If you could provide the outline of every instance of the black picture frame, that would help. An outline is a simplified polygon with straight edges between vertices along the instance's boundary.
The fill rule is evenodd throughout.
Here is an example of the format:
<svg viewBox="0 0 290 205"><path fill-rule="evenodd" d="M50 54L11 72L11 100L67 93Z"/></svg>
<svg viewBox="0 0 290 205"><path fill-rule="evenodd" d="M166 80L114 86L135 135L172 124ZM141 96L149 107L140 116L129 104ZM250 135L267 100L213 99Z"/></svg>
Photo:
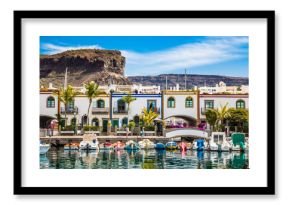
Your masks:
<svg viewBox="0 0 290 205"><path fill-rule="evenodd" d="M121 195L125 194L130 195L220 195L271 195L275 194L275 101L275 11L14 11L14 195L46 195L50 194L57 195L111 195ZM267 87L267 181L267 187L26 187L22 186L22 159L21 161L22 151L21 147L22 141L22 123L18 123L22 115L21 105L22 99L21 86L22 88L22 75L23 71L21 66L22 58L21 50L22 46L21 37L21 33L22 19L28 19L80 18L134 18L138 19L153 18L196 18L225 19L229 18L234 19L266 19L267 23L267 82L271 82Z"/></svg>

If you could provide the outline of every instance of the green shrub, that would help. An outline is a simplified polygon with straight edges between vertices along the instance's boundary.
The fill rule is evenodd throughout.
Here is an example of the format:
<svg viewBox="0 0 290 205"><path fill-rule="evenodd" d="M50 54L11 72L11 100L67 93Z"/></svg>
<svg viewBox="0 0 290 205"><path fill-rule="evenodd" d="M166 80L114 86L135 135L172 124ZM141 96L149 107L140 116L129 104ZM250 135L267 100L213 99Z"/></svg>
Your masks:
<svg viewBox="0 0 290 205"><path fill-rule="evenodd" d="M74 126L72 125L68 125L64 127L62 127L62 131L74 131Z"/></svg>
<svg viewBox="0 0 290 205"><path fill-rule="evenodd" d="M84 131L99 131L99 127L97 126L93 126L87 125L85 126L84 127Z"/></svg>
<svg viewBox="0 0 290 205"><path fill-rule="evenodd" d="M135 127L135 122L134 121L130 121L128 125L130 129L131 129Z"/></svg>
<svg viewBox="0 0 290 205"><path fill-rule="evenodd" d="M144 129L146 131L155 131L155 127L152 125L147 125L149 126L145 126Z"/></svg>

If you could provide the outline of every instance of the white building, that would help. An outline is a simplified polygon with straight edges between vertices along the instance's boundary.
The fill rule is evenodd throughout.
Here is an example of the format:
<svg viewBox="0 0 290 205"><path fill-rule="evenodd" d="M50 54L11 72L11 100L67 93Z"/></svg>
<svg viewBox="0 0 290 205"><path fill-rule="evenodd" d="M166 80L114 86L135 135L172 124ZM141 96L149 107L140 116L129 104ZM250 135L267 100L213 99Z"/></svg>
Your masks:
<svg viewBox="0 0 290 205"><path fill-rule="evenodd" d="M205 113L207 109L218 109L222 107L223 106L227 105L228 108L243 108L248 109L249 107L248 94L201 94L199 95L200 107L200 117L201 121L205 121Z"/></svg>
<svg viewBox="0 0 290 205"><path fill-rule="evenodd" d="M192 91L170 90L168 90L163 92L163 119L165 119L168 123L175 124L180 123L184 123L184 122L191 126L195 126L198 118L197 114L198 106L198 100L197 93L199 92L193 91Z"/></svg>
<svg viewBox="0 0 290 205"><path fill-rule="evenodd" d="M247 85L235 86L227 86L224 82L220 81L215 87L205 86L203 87L199 87L200 93L203 94L214 94L221 93L226 94L224 93L231 94L247 94L248 92L248 87Z"/></svg>

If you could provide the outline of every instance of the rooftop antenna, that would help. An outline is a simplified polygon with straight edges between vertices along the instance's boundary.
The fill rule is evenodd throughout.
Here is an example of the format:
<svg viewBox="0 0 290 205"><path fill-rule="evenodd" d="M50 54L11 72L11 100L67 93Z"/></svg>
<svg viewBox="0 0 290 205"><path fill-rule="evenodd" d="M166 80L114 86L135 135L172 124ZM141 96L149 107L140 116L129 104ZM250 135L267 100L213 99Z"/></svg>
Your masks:
<svg viewBox="0 0 290 205"><path fill-rule="evenodd" d="M166 76L166 91L167 89L168 83L167 78L167 74Z"/></svg>
<svg viewBox="0 0 290 205"><path fill-rule="evenodd" d="M68 67L66 67L65 77L64 84L64 89L68 88L67 87L67 73Z"/></svg>
<svg viewBox="0 0 290 205"><path fill-rule="evenodd" d="M187 75L186 70L185 68L185 90L187 90L187 85L186 87L187 80L186 82L187 78L186 80L186 73Z"/></svg>

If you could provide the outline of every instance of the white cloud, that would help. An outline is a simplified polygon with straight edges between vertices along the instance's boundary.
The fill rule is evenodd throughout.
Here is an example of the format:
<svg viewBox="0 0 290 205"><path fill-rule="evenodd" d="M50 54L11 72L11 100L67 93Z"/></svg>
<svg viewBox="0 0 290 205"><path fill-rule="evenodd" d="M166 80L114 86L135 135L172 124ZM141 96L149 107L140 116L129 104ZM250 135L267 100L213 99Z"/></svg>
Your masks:
<svg viewBox="0 0 290 205"><path fill-rule="evenodd" d="M198 66L211 65L223 62L241 59L248 57L248 51L247 47L248 43L248 37L208 37L202 41L185 44L169 49L151 52L142 53L126 50L121 50L122 55L126 57L126 74L129 75L157 75L156 74L172 72L180 69L193 68ZM105 49L98 45L63 46L51 44L44 44L40 47L48 54L53 54L62 52L68 50L83 49L87 48L96 49Z"/></svg>
<svg viewBox="0 0 290 205"><path fill-rule="evenodd" d="M42 44L41 47L45 52L47 54L54 54L63 52L69 50L86 49L102 49L102 47L98 45L88 45L72 46L63 46L51 44Z"/></svg>
<svg viewBox="0 0 290 205"><path fill-rule="evenodd" d="M168 73L168 71L172 71L180 69L191 68L198 66L214 64L227 61L244 58L248 56L248 51L245 47L248 43L248 37L235 37L213 38L210 37L205 40L201 42L185 44L174 48L154 52L144 53L140 53L129 51L123 50L122 53L126 58L126 73L129 75L151 75L163 73Z"/></svg>

